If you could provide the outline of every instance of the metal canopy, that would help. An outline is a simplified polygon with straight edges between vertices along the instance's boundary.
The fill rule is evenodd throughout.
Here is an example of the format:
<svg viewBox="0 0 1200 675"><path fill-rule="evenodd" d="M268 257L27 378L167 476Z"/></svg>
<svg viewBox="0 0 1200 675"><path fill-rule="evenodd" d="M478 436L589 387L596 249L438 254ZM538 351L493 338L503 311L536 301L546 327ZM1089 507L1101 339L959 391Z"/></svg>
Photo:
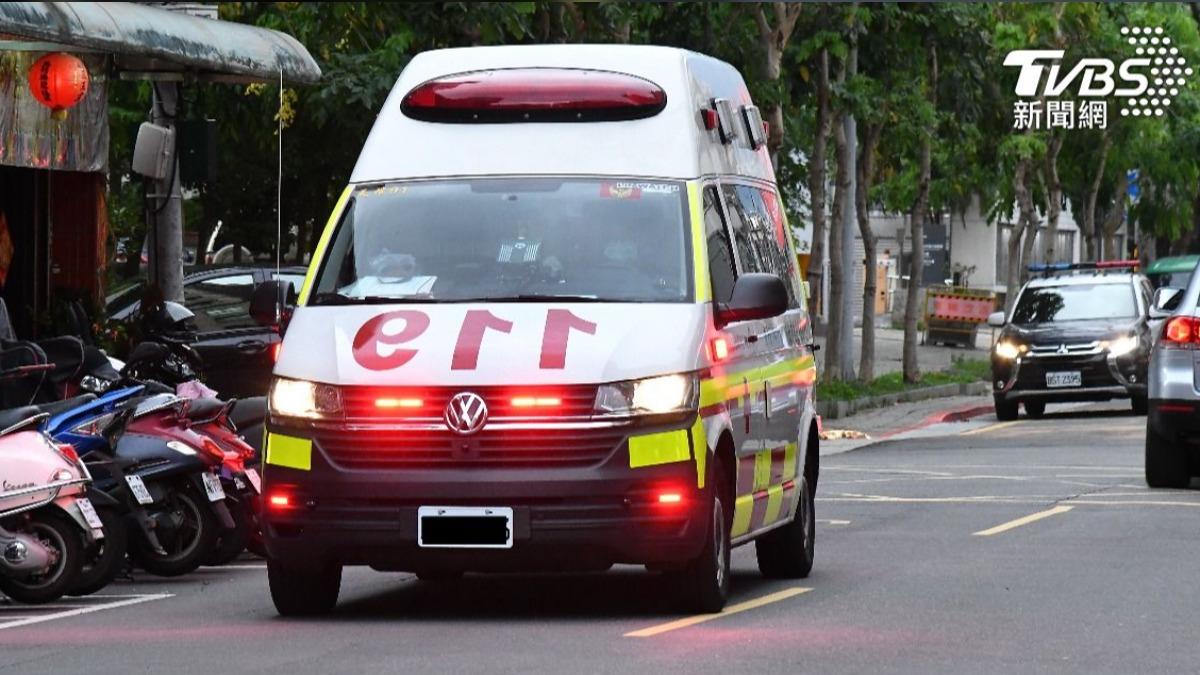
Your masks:
<svg viewBox="0 0 1200 675"><path fill-rule="evenodd" d="M110 53L119 71L135 72L150 76L178 76L246 82L278 82L281 76L290 83L310 84L319 81L322 72L305 47L291 36L281 32L237 23L197 17L149 6L122 2L0 2L0 49L6 40L26 41L23 47L28 49L31 42L43 44L45 48Z"/></svg>

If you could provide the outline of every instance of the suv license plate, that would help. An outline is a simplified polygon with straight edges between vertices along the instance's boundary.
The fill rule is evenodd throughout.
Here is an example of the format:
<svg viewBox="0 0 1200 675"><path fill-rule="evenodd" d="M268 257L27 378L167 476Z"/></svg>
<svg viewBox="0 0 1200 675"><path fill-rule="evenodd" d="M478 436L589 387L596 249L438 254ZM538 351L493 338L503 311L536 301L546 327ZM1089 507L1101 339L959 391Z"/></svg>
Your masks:
<svg viewBox="0 0 1200 675"><path fill-rule="evenodd" d="M1077 387L1082 386L1081 372L1077 371L1068 371L1066 372L1050 372L1046 373L1046 384L1048 388Z"/></svg>
<svg viewBox="0 0 1200 675"><path fill-rule="evenodd" d="M207 472L205 472L201 475L205 490L210 501L214 502L222 500L226 497L218 475Z"/></svg>
<svg viewBox="0 0 1200 675"><path fill-rule="evenodd" d="M424 548L491 548L500 549L513 548L513 509L506 507L472 507L424 506L418 508L418 545Z"/></svg>

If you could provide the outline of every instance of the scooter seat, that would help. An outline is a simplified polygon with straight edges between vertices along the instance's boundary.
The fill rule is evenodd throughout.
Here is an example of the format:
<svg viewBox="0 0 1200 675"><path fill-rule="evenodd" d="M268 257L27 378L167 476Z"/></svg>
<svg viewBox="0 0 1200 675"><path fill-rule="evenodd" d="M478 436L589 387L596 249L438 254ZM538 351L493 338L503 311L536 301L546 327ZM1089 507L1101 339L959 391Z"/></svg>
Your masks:
<svg viewBox="0 0 1200 675"><path fill-rule="evenodd" d="M267 399L264 395L236 400L230 412L229 417L231 421L238 430L263 422L267 414Z"/></svg>
<svg viewBox="0 0 1200 675"><path fill-rule="evenodd" d="M0 435L16 432L33 426L40 423L44 416L38 406L24 406L0 411Z"/></svg>
<svg viewBox="0 0 1200 675"><path fill-rule="evenodd" d="M190 420L208 420L214 418L224 406L225 402L215 398L199 398L195 399L190 399L187 411L187 415Z"/></svg>
<svg viewBox="0 0 1200 675"><path fill-rule="evenodd" d="M53 416L80 406L93 402L97 397L93 394L85 394L60 401L39 404L35 406L40 412Z"/></svg>

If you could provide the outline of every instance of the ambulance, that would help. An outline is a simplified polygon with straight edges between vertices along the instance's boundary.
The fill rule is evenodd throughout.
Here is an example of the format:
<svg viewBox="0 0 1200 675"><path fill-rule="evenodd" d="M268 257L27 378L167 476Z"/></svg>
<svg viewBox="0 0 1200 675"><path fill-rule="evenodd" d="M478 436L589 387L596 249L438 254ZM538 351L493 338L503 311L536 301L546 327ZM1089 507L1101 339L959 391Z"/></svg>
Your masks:
<svg viewBox="0 0 1200 675"><path fill-rule="evenodd" d="M273 305L285 331L270 391L264 470L264 532L271 597L281 615L318 614L335 607L344 566L413 572L421 579L451 580L469 572L604 570L616 564L641 565L663 582L664 602L699 612L720 611L729 593L731 548L754 541L758 567L766 577L807 577L812 566L818 459L814 347L794 246L766 146L767 128L738 71L722 61L681 49L648 46L548 45L448 49L418 54L403 71L383 106L317 247L302 288L291 303ZM281 289L266 284L251 303L260 308Z"/></svg>

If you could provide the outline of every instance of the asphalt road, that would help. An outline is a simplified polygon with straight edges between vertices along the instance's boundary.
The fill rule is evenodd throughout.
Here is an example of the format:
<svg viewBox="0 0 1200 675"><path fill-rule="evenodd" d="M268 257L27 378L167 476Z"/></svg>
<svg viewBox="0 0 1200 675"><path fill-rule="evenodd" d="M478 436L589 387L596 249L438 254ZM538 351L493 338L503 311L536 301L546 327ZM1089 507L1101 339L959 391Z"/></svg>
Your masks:
<svg viewBox="0 0 1200 675"><path fill-rule="evenodd" d="M633 567L585 577L470 576L459 582L421 582L408 575L348 570L337 613L322 620L284 620L276 617L267 594L265 571L257 560L164 582L141 574L87 600L65 600L46 609L0 604L0 673L280 673L383 672L594 673L692 672L937 673L1056 672L1116 673L1193 672L1197 668L1200 602L1196 571L1200 565L1200 491L1150 491L1142 480L1143 419L1115 404L1075 408L1039 419L998 424L994 419L947 425L824 458L818 494L818 562L810 579L766 582L757 576L752 547L735 550L734 597L727 612L699 623L665 609L670 599L653 577Z"/></svg>

